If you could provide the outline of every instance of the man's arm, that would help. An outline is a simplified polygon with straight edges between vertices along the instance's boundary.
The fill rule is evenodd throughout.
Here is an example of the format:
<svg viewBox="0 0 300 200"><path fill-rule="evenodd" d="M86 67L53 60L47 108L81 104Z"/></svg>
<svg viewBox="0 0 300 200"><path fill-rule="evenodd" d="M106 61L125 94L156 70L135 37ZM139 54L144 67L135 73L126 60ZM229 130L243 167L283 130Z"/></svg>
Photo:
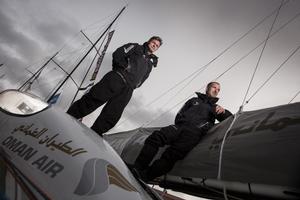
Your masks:
<svg viewBox="0 0 300 200"><path fill-rule="evenodd" d="M229 117L233 115L231 112L225 109L219 105L216 106L216 110L217 116L216 114L216 119L221 122L222 121Z"/></svg>
<svg viewBox="0 0 300 200"><path fill-rule="evenodd" d="M141 81L138 85L137 87L140 87L149 76L152 69L153 68L148 68L148 71L147 72ZM158 57L154 55L152 55L151 58L150 62L152 63L152 67L156 67L158 62Z"/></svg>
<svg viewBox="0 0 300 200"><path fill-rule="evenodd" d="M128 67L128 58L134 51L134 49L139 45L136 43L128 43L118 48L114 51L112 57L113 55L113 67L120 68L120 67L125 69L126 68Z"/></svg>
<svg viewBox="0 0 300 200"><path fill-rule="evenodd" d="M138 83L137 87L140 87L149 76L151 71L151 68L148 68L148 70L143 78L140 83Z"/></svg>
<svg viewBox="0 0 300 200"><path fill-rule="evenodd" d="M175 125L181 118L181 117L186 110L191 107L192 103L192 102L194 98L190 99L189 99L178 112L175 118Z"/></svg>

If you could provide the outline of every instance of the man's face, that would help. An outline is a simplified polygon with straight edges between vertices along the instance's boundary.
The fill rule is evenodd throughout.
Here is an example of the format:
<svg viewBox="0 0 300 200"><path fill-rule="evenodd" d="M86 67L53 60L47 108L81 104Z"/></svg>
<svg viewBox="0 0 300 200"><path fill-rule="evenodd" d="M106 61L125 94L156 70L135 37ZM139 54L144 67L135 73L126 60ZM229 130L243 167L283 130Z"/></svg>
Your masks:
<svg viewBox="0 0 300 200"><path fill-rule="evenodd" d="M217 97L219 92L220 92L220 85L216 83L213 83L209 89L208 87L207 94L208 96L213 97Z"/></svg>
<svg viewBox="0 0 300 200"><path fill-rule="evenodd" d="M149 46L150 53L154 53L160 46L160 42L157 40L154 39L152 40L148 43L148 48Z"/></svg>

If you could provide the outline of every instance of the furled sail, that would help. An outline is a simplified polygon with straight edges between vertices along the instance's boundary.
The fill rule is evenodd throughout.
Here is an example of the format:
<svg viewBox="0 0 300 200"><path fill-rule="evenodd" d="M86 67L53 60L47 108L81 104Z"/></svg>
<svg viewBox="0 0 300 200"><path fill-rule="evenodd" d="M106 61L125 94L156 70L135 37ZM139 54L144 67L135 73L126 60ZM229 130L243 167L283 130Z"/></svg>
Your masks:
<svg viewBox="0 0 300 200"><path fill-rule="evenodd" d="M226 188L232 191L246 193L249 195L260 195L269 197L289 199L300 199L300 178L299 174L300 164L300 103L294 103L285 105L253 111L242 112L236 120L225 141L222 156L220 156L221 145L224 135L232 121L232 117L215 126L204 136L202 140L184 159L176 164L170 173L163 177L164 186L173 188L171 183L175 184L190 185L191 191L193 187L203 185L221 189L227 184ZM105 138L121 156L124 161L129 164L133 163L143 145L144 141L152 132L159 128L140 128L135 130L107 135L106 134ZM189 189L184 189L184 192L189 192ZM222 164L220 169L220 160L221 158ZM221 179L217 177L220 172ZM227 183L236 183L231 185ZM195 194L195 190L191 193Z"/></svg>

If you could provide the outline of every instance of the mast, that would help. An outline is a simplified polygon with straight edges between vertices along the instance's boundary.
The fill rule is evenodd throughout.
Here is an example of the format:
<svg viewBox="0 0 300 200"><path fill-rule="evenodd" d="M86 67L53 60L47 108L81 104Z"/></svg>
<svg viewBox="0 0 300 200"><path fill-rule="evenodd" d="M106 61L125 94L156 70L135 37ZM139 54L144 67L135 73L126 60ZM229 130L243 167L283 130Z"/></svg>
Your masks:
<svg viewBox="0 0 300 200"><path fill-rule="evenodd" d="M94 49L97 44L106 33L112 26L114 23L119 17L124 10L125 10L126 6L125 5L114 19L109 25L106 29L97 40L88 51L78 63L74 68L68 75L64 80L58 87L54 92L48 99L47 102L49 103L50 101L56 94L65 83L71 76L74 72L79 66L87 56L90 52L93 48Z"/></svg>
<svg viewBox="0 0 300 200"><path fill-rule="evenodd" d="M30 86L36 78L36 77L40 76L39 75L45 67L46 65L47 67L48 63L60 52L56 52L51 58L47 60L45 64L41 67L26 81L24 81L26 82L17 89L20 91L22 91L25 87L28 83L30 88Z"/></svg>
<svg viewBox="0 0 300 200"><path fill-rule="evenodd" d="M103 41L99 48L97 49L95 46L96 54L93 59L86 73L83 78L81 83L76 92L71 102L71 104L74 102L77 96L77 95L81 88L87 75L88 75L88 73L90 70L94 61L95 60L97 55L99 55L100 57L99 51L101 48L104 41L103 39ZM87 34L84 34L84 33L82 30L80 31L89 42L93 45L95 44L85 35Z"/></svg>
<svg viewBox="0 0 300 200"><path fill-rule="evenodd" d="M100 55L99 52L105 40L105 38L102 42L99 48L97 49L96 47L95 49L97 52L92 61L80 85L77 90L77 91L72 100L71 103L72 104L75 100L80 90L87 90L94 85L95 80L101 65L107 49L112 37L114 33L114 31L110 31L107 35L107 40L101 53ZM98 54L98 56L99 56L97 61L96 66L93 73L91 79L90 77L90 82L87 86L83 87L82 86L85 80L85 79L89 72ZM91 44L93 44L91 40L82 32L83 35L89 40Z"/></svg>

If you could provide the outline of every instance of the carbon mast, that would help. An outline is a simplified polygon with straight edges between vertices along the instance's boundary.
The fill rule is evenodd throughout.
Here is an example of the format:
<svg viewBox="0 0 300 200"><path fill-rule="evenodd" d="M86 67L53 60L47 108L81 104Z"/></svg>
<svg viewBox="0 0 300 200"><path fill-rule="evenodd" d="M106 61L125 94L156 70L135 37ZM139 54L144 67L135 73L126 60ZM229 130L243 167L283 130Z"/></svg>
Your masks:
<svg viewBox="0 0 300 200"><path fill-rule="evenodd" d="M76 65L73 69L59 85L56 89L47 100L48 103L50 103L53 98L57 95L57 93L66 82L72 75L83 61L87 56L95 47L102 38L110 29L116 20L117 20L124 10L125 10L126 6L125 5L113 20L108 26L106 29L96 41L90 48L87 52Z"/></svg>

